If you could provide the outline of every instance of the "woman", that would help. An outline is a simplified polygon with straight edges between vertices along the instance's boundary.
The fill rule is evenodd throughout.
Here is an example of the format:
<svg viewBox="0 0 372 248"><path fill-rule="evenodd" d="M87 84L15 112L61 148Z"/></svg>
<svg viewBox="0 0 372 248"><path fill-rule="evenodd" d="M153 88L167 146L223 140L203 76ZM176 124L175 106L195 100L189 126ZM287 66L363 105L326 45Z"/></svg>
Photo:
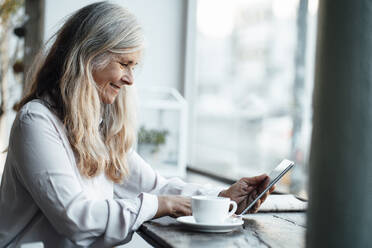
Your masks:
<svg viewBox="0 0 372 248"><path fill-rule="evenodd" d="M18 114L12 128L6 162L0 192L0 247L16 247L25 242L42 241L46 247L76 247L80 246L109 247L128 242L132 234L144 221L167 215L174 217L191 214L190 195L218 195L230 198L238 203L240 213L267 182L267 175L251 178L243 178L229 188L222 191L184 182L178 178L166 179L157 174L132 148L135 135L134 107L132 106L133 68L139 62L143 46L142 31L133 15L119 6L105 2L99 2L87 6L74 13L57 33L55 41L43 59L35 63L34 76L29 78L30 91L20 102ZM260 201L252 211L257 211Z"/></svg>

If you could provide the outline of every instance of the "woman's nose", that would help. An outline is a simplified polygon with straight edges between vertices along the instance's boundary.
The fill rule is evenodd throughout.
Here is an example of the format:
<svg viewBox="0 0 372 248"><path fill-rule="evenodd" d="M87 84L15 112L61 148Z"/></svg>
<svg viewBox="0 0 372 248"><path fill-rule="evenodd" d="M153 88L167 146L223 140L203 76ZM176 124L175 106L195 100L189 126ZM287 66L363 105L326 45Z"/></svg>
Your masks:
<svg viewBox="0 0 372 248"><path fill-rule="evenodd" d="M126 71L123 75L121 79L124 84L127 85L132 85L134 81L133 77L133 73L131 69L129 67L127 71L126 69Z"/></svg>

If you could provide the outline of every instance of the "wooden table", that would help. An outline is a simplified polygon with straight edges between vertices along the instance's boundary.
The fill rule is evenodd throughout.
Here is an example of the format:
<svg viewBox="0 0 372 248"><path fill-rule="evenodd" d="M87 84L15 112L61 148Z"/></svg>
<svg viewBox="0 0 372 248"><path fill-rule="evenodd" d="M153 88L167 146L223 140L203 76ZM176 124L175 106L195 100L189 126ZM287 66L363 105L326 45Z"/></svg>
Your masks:
<svg viewBox="0 0 372 248"><path fill-rule="evenodd" d="M291 248L289 247L299 248L305 246L305 230L306 214L303 212L289 212L285 213L260 213L248 215L244 221L244 225L233 231L228 233L204 233L191 231L186 229L173 218L169 217L164 217L144 223L137 232L144 239L151 245L155 247L166 247L183 248L190 247L194 248L203 247L221 248L234 247L280 247Z"/></svg>

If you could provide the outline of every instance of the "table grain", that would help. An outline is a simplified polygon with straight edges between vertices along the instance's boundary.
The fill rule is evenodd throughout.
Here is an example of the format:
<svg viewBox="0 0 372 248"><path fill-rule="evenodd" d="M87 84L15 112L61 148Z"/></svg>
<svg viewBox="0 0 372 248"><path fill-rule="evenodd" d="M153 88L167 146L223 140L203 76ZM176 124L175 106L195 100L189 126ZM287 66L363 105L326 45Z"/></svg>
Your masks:
<svg viewBox="0 0 372 248"><path fill-rule="evenodd" d="M231 247L253 247L292 248L290 247L298 248L305 247L306 216L305 212L281 212L277 213L260 213L248 215L244 220L244 225L228 233L205 233L192 231L187 229L173 218L169 217L164 217L147 222L142 225L137 232L143 238L151 245L155 247L161 247L184 248L191 247L195 248L204 247L222 248Z"/></svg>

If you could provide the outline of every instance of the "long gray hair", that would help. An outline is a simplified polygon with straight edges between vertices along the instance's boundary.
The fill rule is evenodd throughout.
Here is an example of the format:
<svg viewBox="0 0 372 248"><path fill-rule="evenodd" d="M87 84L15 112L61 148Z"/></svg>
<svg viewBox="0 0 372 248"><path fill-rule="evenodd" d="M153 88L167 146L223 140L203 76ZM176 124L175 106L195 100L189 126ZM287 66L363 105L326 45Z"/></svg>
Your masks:
<svg viewBox="0 0 372 248"><path fill-rule="evenodd" d="M33 72L26 78L30 88L18 106L18 109L33 99L49 99L51 109L59 115L67 130L68 138L77 158L77 165L82 175L89 177L93 177L104 171L109 179L115 182L121 182L128 173L128 169L126 157L135 139L135 112L133 87L125 86L120 92L113 104L107 105L101 103L97 87L92 75L92 70L106 65L116 53L128 53L143 50L143 32L135 17L127 10L118 5L106 2L97 2L84 7L72 14L56 34L54 44L33 65Z"/></svg>

